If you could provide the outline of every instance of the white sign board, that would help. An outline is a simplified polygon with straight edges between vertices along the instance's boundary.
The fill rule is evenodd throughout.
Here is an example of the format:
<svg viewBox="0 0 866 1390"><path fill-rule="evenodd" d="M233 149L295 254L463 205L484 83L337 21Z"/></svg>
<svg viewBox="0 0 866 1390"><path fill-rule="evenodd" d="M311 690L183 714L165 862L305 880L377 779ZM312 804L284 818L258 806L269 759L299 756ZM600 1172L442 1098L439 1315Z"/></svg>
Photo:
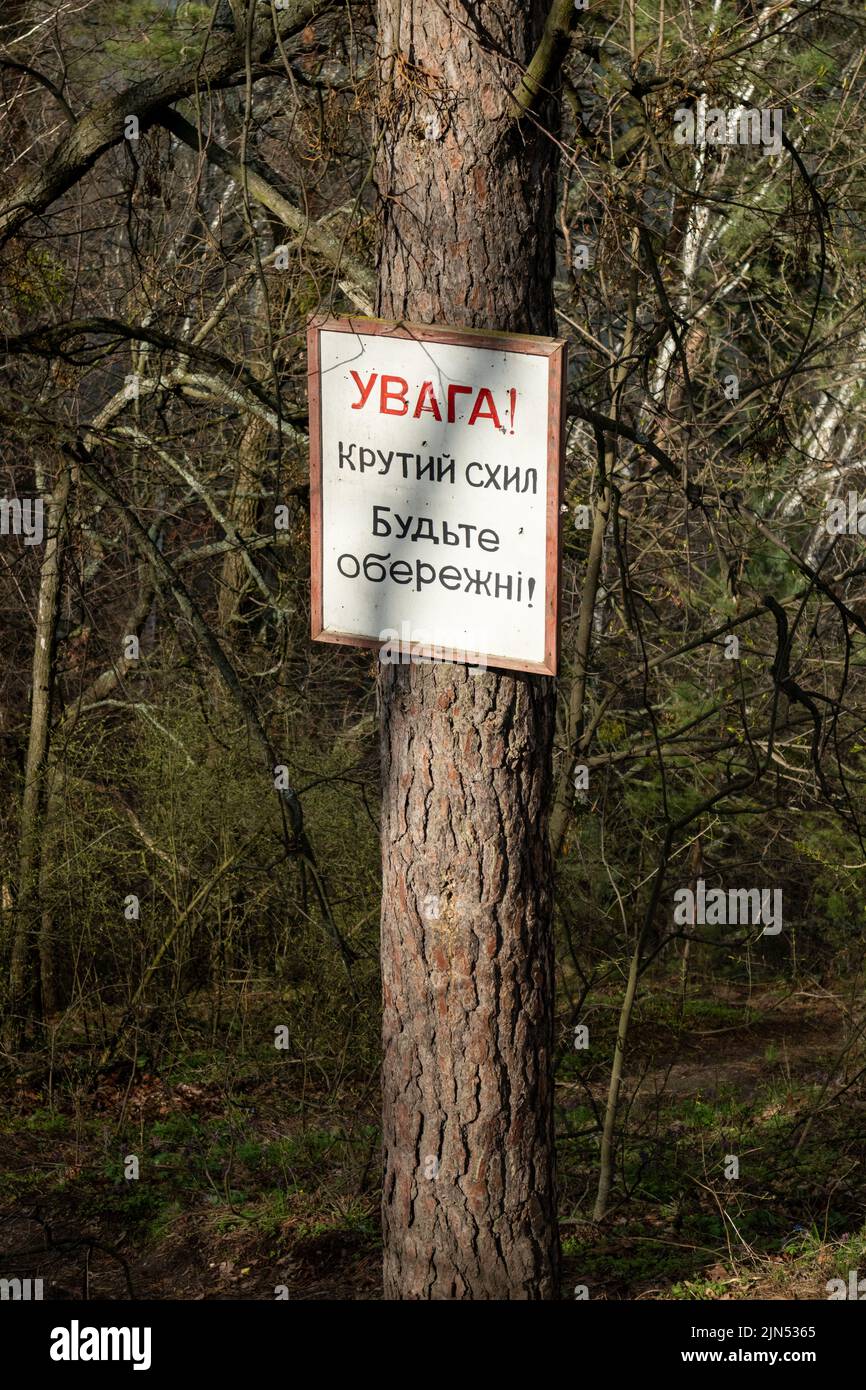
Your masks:
<svg viewBox="0 0 866 1390"><path fill-rule="evenodd" d="M565 345L548 338L407 325L362 318L312 320L308 334L311 461L312 636L318 640L388 648L392 659L446 659L555 674L558 654L558 546Z"/></svg>

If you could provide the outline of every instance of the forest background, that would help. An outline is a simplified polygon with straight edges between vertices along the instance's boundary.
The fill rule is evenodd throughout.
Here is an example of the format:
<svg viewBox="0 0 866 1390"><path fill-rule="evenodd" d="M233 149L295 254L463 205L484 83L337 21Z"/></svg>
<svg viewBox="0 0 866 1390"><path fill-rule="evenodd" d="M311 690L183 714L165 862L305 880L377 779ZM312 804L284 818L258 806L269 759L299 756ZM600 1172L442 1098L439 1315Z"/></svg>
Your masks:
<svg viewBox="0 0 866 1390"><path fill-rule="evenodd" d="M364 0L233 8L143 0L10 3L0 21L0 330L3 336L0 466L4 499L44 498L45 540L29 545L6 504L0 548L0 853L4 1103L0 1129L3 1273L43 1272L59 1296L304 1298L380 1297L380 809L376 653L311 643L305 328L311 312L374 312L377 253L375 154L394 123L411 125L420 150L439 132L416 113L435 98L428 73L405 60L388 90L378 81L376 13ZM559 146L554 289L558 335L569 342L559 683L550 833L556 871L556 1142L565 1298L825 1297L826 1280L866 1264L864 1089L864 573L861 531L828 529L828 504L864 490L864 12L857 4L590 0L543 75L559 96L555 121L515 74L516 114ZM673 895L702 881L709 887L782 890L783 931L676 922ZM780 110L784 149L677 143L677 110ZM267 764L280 765L304 812L298 836L293 795L274 795Z"/></svg>

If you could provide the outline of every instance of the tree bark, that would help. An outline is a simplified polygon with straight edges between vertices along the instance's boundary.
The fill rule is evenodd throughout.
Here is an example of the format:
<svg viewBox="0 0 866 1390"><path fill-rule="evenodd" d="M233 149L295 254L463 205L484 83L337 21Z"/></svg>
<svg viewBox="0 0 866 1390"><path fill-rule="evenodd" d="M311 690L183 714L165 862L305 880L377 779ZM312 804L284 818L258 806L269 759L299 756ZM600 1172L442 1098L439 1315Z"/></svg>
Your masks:
<svg viewBox="0 0 866 1390"><path fill-rule="evenodd" d="M555 1195L552 1072L554 989L550 854L547 835L554 711L554 685L549 679L443 664L382 667L383 873L382 940L383 998L384 1281L386 1297L416 1299L548 1299L558 1297L559 1250ZM378 306L382 317L551 334L556 146L536 122L514 123L510 93L538 44L548 7L534 0L408 6L397 0L378 0L380 47L377 178L381 215Z"/></svg>
<svg viewBox="0 0 866 1390"><path fill-rule="evenodd" d="M64 466L47 508L47 530L40 578L32 670L32 691L29 734L20 820L18 878L18 892L11 957L9 1010L6 1029L7 1042L14 1049L20 1046L27 1024L32 977L33 953L40 867L41 824L50 736L54 672L54 644L62 568L62 541L70 484L70 469ZM50 961L45 960L50 975L46 983L53 1004L53 974Z"/></svg>

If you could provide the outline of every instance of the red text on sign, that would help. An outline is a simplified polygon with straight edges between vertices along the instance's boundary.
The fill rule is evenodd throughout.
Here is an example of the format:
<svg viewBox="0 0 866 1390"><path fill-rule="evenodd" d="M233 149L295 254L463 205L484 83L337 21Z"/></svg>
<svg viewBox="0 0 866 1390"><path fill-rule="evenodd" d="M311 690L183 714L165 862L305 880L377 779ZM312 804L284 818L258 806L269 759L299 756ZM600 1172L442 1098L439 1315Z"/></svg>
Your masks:
<svg viewBox="0 0 866 1390"><path fill-rule="evenodd" d="M417 419L428 412L438 422L455 423L461 397L474 397L468 412L468 424L473 427L477 422L488 421L498 430L504 430L492 391L485 387L478 388L457 383L448 384L443 400L436 393L432 381L425 381L410 393L410 385L404 378L394 375L371 373L366 381L353 369L350 374L359 392L359 399L352 403L352 410L361 410L369 405L383 415L406 416ZM508 418L512 434L517 392L511 387L508 393ZM461 404L469 408L469 400ZM378 390L373 393L378 381Z"/></svg>

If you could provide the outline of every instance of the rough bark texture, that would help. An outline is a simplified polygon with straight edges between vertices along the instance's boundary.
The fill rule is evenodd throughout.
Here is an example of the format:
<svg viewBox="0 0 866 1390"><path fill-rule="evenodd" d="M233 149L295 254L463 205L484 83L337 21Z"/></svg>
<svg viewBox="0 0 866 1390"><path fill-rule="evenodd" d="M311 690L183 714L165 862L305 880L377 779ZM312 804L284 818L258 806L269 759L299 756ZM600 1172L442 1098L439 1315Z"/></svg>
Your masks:
<svg viewBox="0 0 866 1390"><path fill-rule="evenodd" d="M384 666L381 684L383 791L383 907L382 911L385 1297L425 1299L541 1299L557 1297L559 1254L555 1203L552 1086L553 951L547 814L554 715L552 681L491 671L474 675L463 664ZM381 82L377 179L382 223L378 310L383 317L549 334L552 329L555 145L532 124L509 124L510 95L542 32L547 8L536 0L418 5L379 0Z"/></svg>

